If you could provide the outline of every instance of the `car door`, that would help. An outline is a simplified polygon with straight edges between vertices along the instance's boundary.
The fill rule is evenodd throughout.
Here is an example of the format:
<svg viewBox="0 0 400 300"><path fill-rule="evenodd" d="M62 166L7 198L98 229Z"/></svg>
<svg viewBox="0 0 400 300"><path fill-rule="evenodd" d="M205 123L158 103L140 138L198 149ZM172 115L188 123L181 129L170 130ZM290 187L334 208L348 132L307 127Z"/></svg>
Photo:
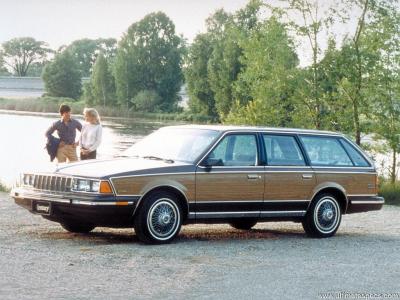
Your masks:
<svg viewBox="0 0 400 300"><path fill-rule="evenodd" d="M200 163L196 171L196 218L225 218L248 217L258 217L260 212L260 207L263 203L264 181L263 166L259 165L258 135L251 133L230 133L225 135Z"/></svg>
<svg viewBox="0 0 400 300"><path fill-rule="evenodd" d="M262 138L266 162L265 171L265 186L264 201L261 213L261 217L296 217L305 215L306 210L310 202L310 195L315 187L316 181L314 171L307 163L296 136L287 134L276 134L264 133Z"/></svg>

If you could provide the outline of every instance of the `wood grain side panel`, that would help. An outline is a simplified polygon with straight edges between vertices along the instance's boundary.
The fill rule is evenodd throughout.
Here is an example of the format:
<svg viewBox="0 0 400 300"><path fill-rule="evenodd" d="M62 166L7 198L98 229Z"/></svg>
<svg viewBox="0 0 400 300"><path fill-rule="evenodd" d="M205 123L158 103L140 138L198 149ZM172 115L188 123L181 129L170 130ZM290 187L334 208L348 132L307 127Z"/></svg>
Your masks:
<svg viewBox="0 0 400 300"><path fill-rule="evenodd" d="M376 183L376 175L373 173L367 173L363 174L357 173L352 174L350 173L328 173L324 174L320 172L317 176L317 180L318 184L322 184L326 182L334 182L344 187L346 193L351 195L354 194L375 194L377 190Z"/></svg>
<svg viewBox="0 0 400 300"><path fill-rule="evenodd" d="M181 174L183 175L175 174L173 175L163 175L141 176L137 176L121 178L114 178L112 181L118 195L142 195L154 188L161 186L171 186L176 188L184 193L188 201L195 201L195 175Z"/></svg>
<svg viewBox="0 0 400 300"><path fill-rule="evenodd" d="M249 180L247 176L252 172L246 172L242 173L228 173L224 174L200 173L197 174L197 189L196 193L197 197L197 202L206 201L232 201L261 200L263 199L264 187L264 176L262 173L258 174L261 178L254 180Z"/></svg>
<svg viewBox="0 0 400 300"><path fill-rule="evenodd" d="M316 183L315 175L311 172L303 171L297 173L293 172L285 173L266 173L265 178L265 200L305 200L309 199L311 191L315 187ZM303 179L303 174L311 175L311 178Z"/></svg>

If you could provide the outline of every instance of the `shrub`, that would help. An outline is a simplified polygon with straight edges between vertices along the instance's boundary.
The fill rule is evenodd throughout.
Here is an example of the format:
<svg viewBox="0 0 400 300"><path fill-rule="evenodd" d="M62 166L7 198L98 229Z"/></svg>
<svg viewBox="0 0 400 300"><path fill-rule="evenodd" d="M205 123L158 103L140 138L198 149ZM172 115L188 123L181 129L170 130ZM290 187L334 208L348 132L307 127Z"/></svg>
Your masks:
<svg viewBox="0 0 400 300"><path fill-rule="evenodd" d="M132 101L138 111L145 112L155 112L159 110L159 107L162 101L161 97L158 95L156 91L152 90L142 90L134 97Z"/></svg>
<svg viewBox="0 0 400 300"><path fill-rule="evenodd" d="M10 190L7 186L0 181L0 192L9 192Z"/></svg>
<svg viewBox="0 0 400 300"><path fill-rule="evenodd" d="M395 184L386 181L380 182L379 191L379 195L385 198L385 203L388 204L396 205L400 205L400 184L399 182L393 183Z"/></svg>

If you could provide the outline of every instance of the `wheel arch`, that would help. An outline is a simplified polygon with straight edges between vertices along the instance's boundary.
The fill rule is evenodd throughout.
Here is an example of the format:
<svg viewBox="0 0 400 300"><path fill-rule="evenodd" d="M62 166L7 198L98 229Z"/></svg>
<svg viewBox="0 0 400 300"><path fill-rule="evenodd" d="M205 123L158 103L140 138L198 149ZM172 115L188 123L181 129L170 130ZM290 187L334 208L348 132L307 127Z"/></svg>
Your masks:
<svg viewBox="0 0 400 300"><path fill-rule="evenodd" d="M327 185L317 188L314 192L309 205L307 208L307 212L311 204L318 195L325 193L332 194L339 202L339 204L342 210L342 213L345 214L347 210L348 206L348 199L346 195L346 192L344 188L336 184L331 184L333 185Z"/></svg>
<svg viewBox="0 0 400 300"><path fill-rule="evenodd" d="M183 216L183 222L187 220L189 213L189 203L186 196L184 192L178 188L174 186L168 185L161 185L152 188L145 192L139 199L133 214L135 216L136 213L143 203L147 197L153 193L157 192L166 191L171 193L175 195L176 196L183 211L182 218Z"/></svg>

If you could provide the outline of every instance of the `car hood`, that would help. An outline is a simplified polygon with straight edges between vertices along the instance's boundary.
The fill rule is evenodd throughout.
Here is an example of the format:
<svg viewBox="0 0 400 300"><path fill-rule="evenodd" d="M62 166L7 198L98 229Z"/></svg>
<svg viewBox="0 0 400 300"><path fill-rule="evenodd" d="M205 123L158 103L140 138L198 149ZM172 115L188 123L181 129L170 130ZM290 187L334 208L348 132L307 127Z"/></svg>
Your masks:
<svg viewBox="0 0 400 300"><path fill-rule="evenodd" d="M182 162L173 162L173 163L156 160L137 158L113 158L115 159L92 160L88 160L65 164L61 164L55 167L45 170L45 173L55 173L60 175L77 176L96 178L103 178L115 176L124 176L134 174L143 174L163 172L174 172L178 170L182 171L182 166L185 169L194 167L193 165Z"/></svg>

